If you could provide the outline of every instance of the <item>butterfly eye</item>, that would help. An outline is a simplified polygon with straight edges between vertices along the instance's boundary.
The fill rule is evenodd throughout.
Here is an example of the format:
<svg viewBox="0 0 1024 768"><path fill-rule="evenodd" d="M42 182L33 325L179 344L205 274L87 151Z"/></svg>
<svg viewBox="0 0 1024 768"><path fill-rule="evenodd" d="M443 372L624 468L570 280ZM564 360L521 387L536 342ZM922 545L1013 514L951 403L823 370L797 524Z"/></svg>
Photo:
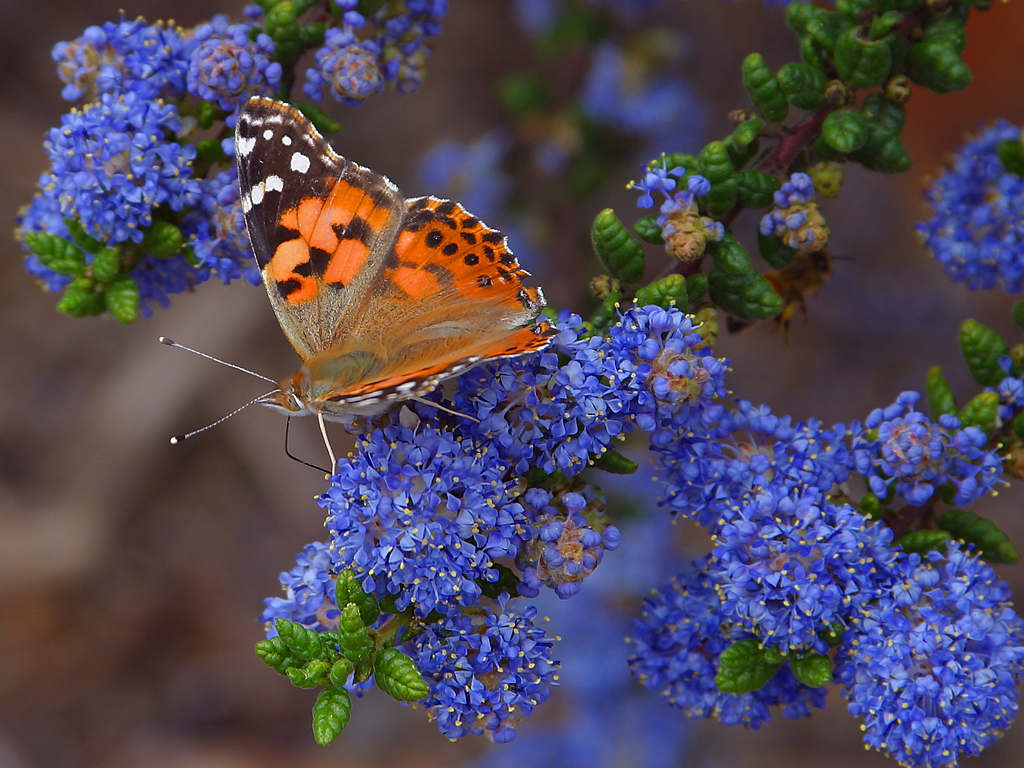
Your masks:
<svg viewBox="0 0 1024 768"><path fill-rule="evenodd" d="M303 410L303 403L295 393L289 393L292 405L294 410L299 411Z"/></svg>

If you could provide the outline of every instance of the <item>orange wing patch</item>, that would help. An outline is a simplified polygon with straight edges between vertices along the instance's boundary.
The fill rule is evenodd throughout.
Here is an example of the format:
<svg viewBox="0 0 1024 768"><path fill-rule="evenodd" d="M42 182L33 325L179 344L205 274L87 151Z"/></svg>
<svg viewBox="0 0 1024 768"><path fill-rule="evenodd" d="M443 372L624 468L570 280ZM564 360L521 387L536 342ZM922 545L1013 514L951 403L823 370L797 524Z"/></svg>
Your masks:
<svg viewBox="0 0 1024 768"><path fill-rule="evenodd" d="M370 245L390 221L392 213L385 200L376 200L375 195L342 178L335 181L326 198L308 197L283 212L278 219L276 235L279 243L266 267L283 297L290 303L306 302L315 298L322 284L344 287L349 284L365 265L370 255Z"/></svg>
<svg viewBox="0 0 1024 768"><path fill-rule="evenodd" d="M398 263L387 275L395 286L411 298L418 300L449 286L466 298L501 303L514 303L528 309L542 306L542 301L535 288L524 288L521 281L530 274L522 269L508 248L503 234L488 228L456 202L429 197L408 200L406 218L394 248Z"/></svg>

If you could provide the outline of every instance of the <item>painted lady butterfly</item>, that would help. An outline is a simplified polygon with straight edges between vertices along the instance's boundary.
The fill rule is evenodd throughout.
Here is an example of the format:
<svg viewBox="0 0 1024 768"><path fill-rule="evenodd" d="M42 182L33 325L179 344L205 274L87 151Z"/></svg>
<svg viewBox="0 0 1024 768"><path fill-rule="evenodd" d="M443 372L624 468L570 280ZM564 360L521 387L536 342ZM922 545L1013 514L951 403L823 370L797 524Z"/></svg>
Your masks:
<svg viewBox="0 0 1024 768"><path fill-rule="evenodd" d="M257 402L288 414L338 419L381 412L392 402L419 397L433 390L440 382L486 360L520 355L547 347L556 330L538 315L545 304L541 288L522 285L527 274L508 248L504 234L490 228L456 202L430 197L404 198L392 181L337 154L304 116L288 104L254 96L238 116L235 139L242 208L251 243L272 306L284 333L302 360L299 371Z"/></svg>

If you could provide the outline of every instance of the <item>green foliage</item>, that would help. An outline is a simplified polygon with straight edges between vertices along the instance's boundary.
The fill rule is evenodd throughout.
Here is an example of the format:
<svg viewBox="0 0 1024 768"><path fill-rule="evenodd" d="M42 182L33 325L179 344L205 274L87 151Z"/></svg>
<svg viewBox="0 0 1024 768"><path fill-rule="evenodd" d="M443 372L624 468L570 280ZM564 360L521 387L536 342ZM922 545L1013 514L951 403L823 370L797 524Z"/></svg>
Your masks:
<svg viewBox="0 0 1024 768"><path fill-rule="evenodd" d="M142 243L143 250L159 258L168 258L179 253L184 243L184 236L180 229L172 223L160 220L155 220L150 228L145 232Z"/></svg>
<svg viewBox="0 0 1024 768"><path fill-rule="evenodd" d="M429 691L428 686L410 658L395 648L386 648L377 654L374 664L374 674L377 687L397 700L410 702L419 700L425 697Z"/></svg>
<svg viewBox="0 0 1024 768"><path fill-rule="evenodd" d="M652 215L639 218L634 224L634 232L642 239L649 243L657 245L664 244L661 228L657 223L656 217Z"/></svg>
<svg viewBox="0 0 1024 768"><path fill-rule="evenodd" d="M608 450L598 458L594 464L595 467L614 474L634 474L639 467L638 463L630 459L621 453L615 450Z"/></svg>
<svg viewBox="0 0 1024 768"><path fill-rule="evenodd" d="M811 654L794 658L790 662L791 669L799 681L811 687L822 687L831 683L833 669L831 657L820 654Z"/></svg>
<svg viewBox="0 0 1024 768"><path fill-rule="evenodd" d="M999 358L1007 353L1007 344L995 331L972 319L968 319L961 326L959 333L960 348L969 371L978 384L985 386L995 386L1006 376L999 362Z"/></svg>
<svg viewBox="0 0 1024 768"><path fill-rule="evenodd" d="M769 174L754 170L744 170L735 175L739 203L747 207L756 208L763 208L771 205L774 193L781 187L781 183L777 177Z"/></svg>
<svg viewBox="0 0 1024 768"><path fill-rule="evenodd" d="M908 73L913 81L938 93L947 93L963 90L971 83L971 72L963 61L955 44L947 39L930 40L926 38L910 47L908 57Z"/></svg>
<svg viewBox="0 0 1024 768"><path fill-rule="evenodd" d="M348 724L351 712L351 700L347 690L339 688L324 689L319 695L313 707L312 725L314 738L317 744L325 747L336 739Z"/></svg>
<svg viewBox="0 0 1024 768"><path fill-rule="evenodd" d="M965 404L961 409L958 416L964 427L974 426L980 429L989 436L995 431L998 421L999 396L996 391L981 392Z"/></svg>
<svg viewBox="0 0 1024 768"><path fill-rule="evenodd" d="M944 511L939 520L940 526L954 536L966 542L977 546L985 560L997 563L1017 563L1020 559L1020 555L1005 533L992 522L968 510L953 508Z"/></svg>
<svg viewBox="0 0 1024 768"><path fill-rule="evenodd" d="M772 122L778 122L784 119L788 111L788 105L785 93L775 76L767 66L760 53L752 53L747 56L742 65L742 77L743 85L756 109L768 120Z"/></svg>
<svg viewBox="0 0 1024 768"><path fill-rule="evenodd" d="M23 236L24 243L39 259L46 266L59 274L71 277L81 276L85 270L85 255L76 245L56 235L45 232L26 232Z"/></svg>
<svg viewBox="0 0 1024 768"><path fill-rule="evenodd" d="M341 608L338 626L339 644L342 653L349 659L357 665L369 659L374 647L361 616L359 607L354 603L350 603Z"/></svg>
<svg viewBox="0 0 1024 768"><path fill-rule="evenodd" d="M929 369L926 380L926 389L929 411L934 419L944 414L955 414L957 407L953 393L939 366L934 366Z"/></svg>
<svg viewBox="0 0 1024 768"><path fill-rule="evenodd" d="M854 109L844 108L830 113L823 122L821 135L826 144L839 153L848 154L857 150L864 146L870 137L868 123L861 113Z"/></svg>
<svg viewBox="0 0 1024 768"><path fill-rule="evenodd" d="M780 269L787 265L792 259L796 253L796 250L786 245L777 237L773 235L765 236L759 232L757 239L759 251L762 257L775 269Z"/></svg>
<svg viewBox="0 0 1024 768"><path fill-rule="evenodd" d="M665 308L672 306L687 307L688 301L686 278L678 273L673 273L651 283L637 290L635 297L639 306L655 305Z"/></svg>
<svg viewBox="0 0 1024 768"><path fill-rule="evenodd" d="M857 27L850 27L839 36L834 50L834 62L840 77L854 87L861 88L872 88L882 85L888 77L892 66L892 55L888 39L865 41Z"/></svg>
<svg viewBox="0 0 1024 768"><path fill-rule="evenodd" d="M295 658L305 662L324 655L324 649L320 641L319 633L297 623L280 618L275 621L275 627L289 654Z"/></svg>
<svg viewBox="0 0 1024 768"><path fill-rule="evenodd" d="M739 319L756 319L776 316L783 309L783 302L769 282L753 268L746 250L730 235L726 235L722 240L709 244L708 250L715 264L708 276L708 286L710 297L714 303Z"/></svg>
<svg viewBox="0 0 1024 768"><path fill-rule="evenodd" d="M606 208L595 217L591 230L592 247L604 266L612 276L626 283L636 282L642 278L645 265L645 257L643 247L630 233L617 217L612 208Z"/></svg>
<svg viewBox="0 0 1024 768"><path fill-rule="evenodd" d="M117 321L125 324L133 322L137 319L140 297L138 286L132 278L126 275L115 278L106 285L105 296L105 308Z"/></svg>
<svg viewBox="0 0 1024 768"><path fill-rule="evenodd" d="M363 590L353 571L347 569L337 575L335 584L336 596L336 605L345 606L351 603L356 605L361 619L364 625L368 626L374 623L380 615L380 609L375 599Z"/></svg>
<svg viewBox="0 0 1024 768"><path fill-rule="evenodd" d="M334 133L341 130L342 125L316 106L306 102L297 101L291 104L298 110L323 134L327 134Z"/></svg>
<svg viewBox="0 0 1024 768"><path fill-rule="evenodd" d="M827 81L820 67L804 62L791 62L780 68L776 76L781 88L787 99L792 105L805 110L813 110L825 103L824 91Z"/></svg>
<svg viewBox="0 0 1024 768"><path fill-rule="evenodd" d="M1024 176L1024 142L1017 140L1007 140L999 143L997 150L999 159L1005 171L1018 176Z"/></svg>
<svg viewBox="0 0 1024 768"><path fill-rule="evenodd" d="M760 647L756 639L751 638L735 642L723 651L718 660L719 666L715 679L718 689L725 693L741 694L757 690L764 686L777 672L781 662L767 659L767 650Z"/></svg>
<svg viewBox="0 0 1024 768"><path fill-rule="evenodd" d="M908 532L899 538L896 543L907 552L914 553L924 553L937 550L945 550L946 542L952 537L948 531L942 530L923 529Z"/></svg>

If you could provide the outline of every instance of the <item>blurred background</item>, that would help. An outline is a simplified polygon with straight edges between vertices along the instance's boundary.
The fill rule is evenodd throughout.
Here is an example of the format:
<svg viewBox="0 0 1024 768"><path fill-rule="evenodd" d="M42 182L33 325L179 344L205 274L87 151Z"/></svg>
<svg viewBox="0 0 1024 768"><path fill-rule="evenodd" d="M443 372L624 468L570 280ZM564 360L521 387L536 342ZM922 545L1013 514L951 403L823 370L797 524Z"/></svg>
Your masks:
<svg viewBox="0 0 1024 768"><path fill-rule="evenodd" d="M55 297L42 292L24 270L21 247L9 238L0 284L3 349L0 464L0 768L61 766L455 766L529 759L535 766L574 764L566 751L542 757L573 726L572 709L588 696L610 696L621 711L653 712L635 728L589 733L617 765L884 766L890 761L861 747L857 725L834 690L827 710L803 721L775 720L756 733L708 722L690 723L626 680L623 648L597 660L622 672L597 684L568 662L608 636L624 636L637 606L587 583L605 608L589 615L602 629L581 631L575 600L545 605L553 631L565 634L563 685L521 732L519 752L496 756L482 739L449 745L420 713L373 696L357 704L349 730L326 750L313 745L309 725L310 693L291 687L253 656L263 598L278 593L277 572L290 568L304 543L322 538L322 514L311 499L325 487L321 476L283 456L283 420L257 409L178 447L168 446L167 437L211 421L259 392L259 385L240 375L155 343L161 333L279 379L297 366L259 287L213 282L126 328L107 318L73 319L54 312ZM815 415L827 422L860 418L907 388L921 389L928 366L940 363L960 394L970 389L955 343L959 322L973 316L1015 339L1007 295L971 292L950 280L914 239L914 223L927 215L920 191L966 134L999 117L1024 123L1019 56L1023 6L1002 4L971 19L966 56L976 81L965 93L943 96L914 91L903 138L915 165L894 179L852 168L840 198L823 206L832 230L834 274L786 333L767 322L721 340L717 351L732 360L731 389L801 420ZM412 95L378 95L356 109L327 105L344 127L333 140L339 151L392 177L407 194L485 194L504 182L469 164L461 178L432 151L439 142L507 141L495 85L509 71L523 68L531 34L511 3L453 0L422 86ZM748 106L738 78L742 56L759 49L773 68L795 57L783 10L758 3L666 0L652 18L665 47L666 70L677 84L674 112L649 139L655 149L690 151L729 130L728 110ZM119 18L117 3L0 3L0 134L4 151L0 204L9 232L46 164L41 138L66 109L49 54L53 43L78 37L86 26ZM568 204L540 176L519 190L521 211L541 199L540 216L488 220L512 233L512 244L556 307L591 308L584 284L598 268L586 243L590 219L608 205L631 218L636 198L622 184L638 174L646 147L641 137L620 159L629 160ZM195 25L219 10L239 16L241 7L225 1L123 2L124 14ZM982 506L1019 543L1024 542L1020 489L1013 486ZM1010 766L1024 753L1024 729L1020 727L970 765ZM676 551L623 581L638 594L671 574ZM600 567L620 576L650 556L628 541ZM323 449L311 423L298 423L292 445L302 456L319 457ZM693 555L706 551L705 535L677 525L671 537ZM997 572L1024 594L1020 567L997 565ZM650 755L630 745L641 729ZM564 61L554 69L571 72L577 61ZM646 511L660 517L652 494Z"/></svg>

